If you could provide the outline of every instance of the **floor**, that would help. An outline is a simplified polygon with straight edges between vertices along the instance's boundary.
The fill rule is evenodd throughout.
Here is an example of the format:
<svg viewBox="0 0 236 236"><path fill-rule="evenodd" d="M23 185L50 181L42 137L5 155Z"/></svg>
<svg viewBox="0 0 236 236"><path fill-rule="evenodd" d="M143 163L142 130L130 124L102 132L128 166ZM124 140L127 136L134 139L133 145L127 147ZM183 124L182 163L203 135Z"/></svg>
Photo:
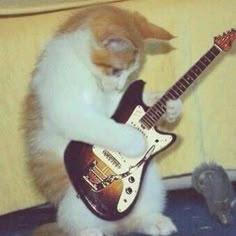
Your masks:
<svg viewBox="0 0 236 236"><path fill-rule="evenodd" d="M168 193L168 198L166 214L172 218L178 228L178 233L172 236L236 236L236 210L233 211L233 220L231 224L226 226L220 224L216 218L209 215L204 199L192 189L173 191ZM55 210L50 205L46 204L41 206L12 213L0 217L0 236L30 236L32 230L38 225L55 221ZM235 191L236 189L236 185L234 185ZM138 234L132 234L133 236Z"/></svg>

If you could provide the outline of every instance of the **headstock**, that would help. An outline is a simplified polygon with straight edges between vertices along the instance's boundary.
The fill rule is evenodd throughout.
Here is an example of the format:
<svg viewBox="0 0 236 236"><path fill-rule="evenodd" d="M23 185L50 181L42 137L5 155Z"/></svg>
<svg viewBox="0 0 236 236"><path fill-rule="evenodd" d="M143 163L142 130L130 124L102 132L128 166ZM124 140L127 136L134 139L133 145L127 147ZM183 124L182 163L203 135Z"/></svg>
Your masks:
<svg viewBox="0 0 236 236"><path fill-rule="evenodd" d="M234 28L229 31L225 32L221 35L214 37L214 44L216 45L224 51L228 51L231 47L232 44L235 39L236 41L236 28Z"/></svg>

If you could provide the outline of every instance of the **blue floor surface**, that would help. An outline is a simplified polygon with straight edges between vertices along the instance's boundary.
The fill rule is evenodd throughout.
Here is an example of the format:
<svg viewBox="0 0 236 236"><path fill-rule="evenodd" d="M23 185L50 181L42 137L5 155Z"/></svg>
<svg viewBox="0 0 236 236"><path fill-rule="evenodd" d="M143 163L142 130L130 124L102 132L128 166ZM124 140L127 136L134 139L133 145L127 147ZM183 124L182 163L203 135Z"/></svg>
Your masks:
<svg viewBox="0 0 236 236"><path fill-rule="evenodd" d="M167 209L165 213L173 219L178 229L178 232L172 236L236 236L236 211L233 212L233 220L231 224L227 226L221 225L216 218L210 216L203 198L193 190L189 189L190 190L172 191L168 193ZM55 209L46 204L46 205L39 207L28 209L5 215L0 217L0 236L30 236L32 230L38 225L55 221ZM138 234L131 234L134 236Z"/></svg>

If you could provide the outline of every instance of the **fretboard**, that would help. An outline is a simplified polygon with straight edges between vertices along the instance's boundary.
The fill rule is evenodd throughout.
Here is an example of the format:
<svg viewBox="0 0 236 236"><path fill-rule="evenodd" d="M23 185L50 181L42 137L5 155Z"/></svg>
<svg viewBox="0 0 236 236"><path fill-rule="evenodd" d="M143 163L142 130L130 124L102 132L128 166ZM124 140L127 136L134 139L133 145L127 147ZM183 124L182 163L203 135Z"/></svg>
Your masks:
<svg viewBox="0 0 236 236"><path fill-rule="evenodd" d="M175 100L179 98L186 90L199 76L216 57L222 50L217 46L213 45L188 71L168 90L167 91L153 106L149 108L145 114L140 120L140 121L145 127L149 129L155 125L165 112L166 110L166 102L169 100Z"/></svg>

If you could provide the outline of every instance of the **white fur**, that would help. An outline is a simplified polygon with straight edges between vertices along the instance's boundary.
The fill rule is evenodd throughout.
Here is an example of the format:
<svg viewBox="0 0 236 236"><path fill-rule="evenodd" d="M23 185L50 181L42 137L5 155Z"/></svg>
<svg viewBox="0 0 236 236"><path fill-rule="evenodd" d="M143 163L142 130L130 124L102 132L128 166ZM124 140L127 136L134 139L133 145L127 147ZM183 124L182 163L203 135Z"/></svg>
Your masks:
<svg viewBox="0 0 236 236"><path fill-rule="evenodd" d="M40 105L42 110L43 126L32 141L35 148L56 152L63 161L64 150L71 139L97 145L109 149L121 152L128 156L136 156L141 154L145 149L145 140L141 133L135 129L124 124L119 124L109 118L114 112L123 94L123 90L127 84L127 78L138 66L139 60L137 60L133 67L123 72L119 79L110 77L105 79L101 72L97 70L90 60L90 45L94 43L88 30L84 29L62 36L55 38L49 42L45 49L37 66L37 69L31 84L31 88L38 96ZM148 170L139 199L134 209L129 216L124 219L117 222L106 222L94 216L77 197L72 185L65 195L59 206L58 213L58 222L60 226L72 236L83 235L112 235L121 230L122 232L137 231L145 233L145 229L151 227L157 227L155 222L146 220L150 214L156 214L157 220L162 218L161 213L164 207L165 195L158 172L152 163ZM163 232L170 232L175 231L174 225L170 223L163 226L157 226L163 228Z"/></svg>

